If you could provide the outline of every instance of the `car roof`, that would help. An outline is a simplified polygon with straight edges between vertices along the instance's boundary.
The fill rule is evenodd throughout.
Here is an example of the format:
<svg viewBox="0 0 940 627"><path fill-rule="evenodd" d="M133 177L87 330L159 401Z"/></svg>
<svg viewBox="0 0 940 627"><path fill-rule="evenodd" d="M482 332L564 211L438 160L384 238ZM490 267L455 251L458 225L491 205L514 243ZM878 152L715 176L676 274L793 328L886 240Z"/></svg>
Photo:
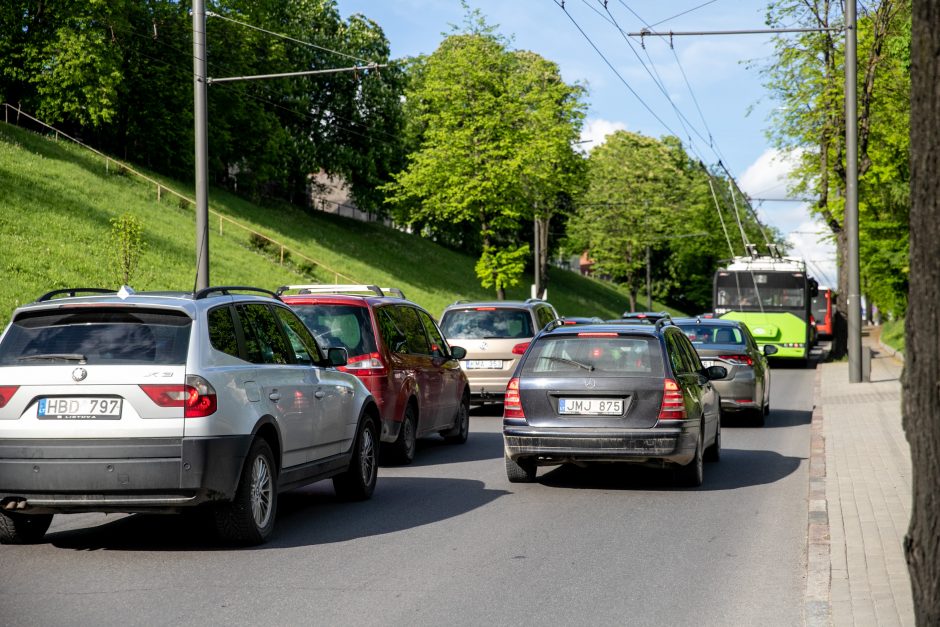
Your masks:
<svg viewBox="0 0 940 627"><path fill-rule="evenodd" d="M453 309L472 309L478 307L509 308L524 309L528 309L538 305L551 305L547 301L536 299L529 299L524 301L520 300L471 301L458 301L446 307L445 311Z"/></svg>
<svg viewBox="0 0 940 627"><path fill-rule="evenodd" d="M622 334L627 333L631 334L658 337L667 325L661 326L657 326L648 324L600 323L595 324L561 325L544 331L541 335L575 335L589 333L613 333Z"/></svg>
<svg viewBox="0 0 940 627"><path fill-rule="evenodd" d="M735 320L715 318L707 318L697 317L695 318L673 318L671 322L675 325L685 325L700 324L712 326L739 327L745 323Z"/></svg>

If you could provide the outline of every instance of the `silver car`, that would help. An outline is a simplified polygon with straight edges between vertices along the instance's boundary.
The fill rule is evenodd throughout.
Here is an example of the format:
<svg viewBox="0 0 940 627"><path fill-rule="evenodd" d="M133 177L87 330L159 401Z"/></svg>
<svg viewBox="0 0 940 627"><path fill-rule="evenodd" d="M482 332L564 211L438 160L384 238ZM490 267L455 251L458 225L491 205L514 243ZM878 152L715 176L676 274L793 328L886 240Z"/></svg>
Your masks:
<svg viewBox="0 0 940 627"><path fill-rule="evenodd" d="M376 481L379 414L373 398L356 376L335 369L347 360L343 348L323 353L299 318L272 293L254 288L214 287L191 294L95 290L59 290L17 309L0 342L0 543L23 543L41 540L55 513L89 512L177 512L198 506L212 519L222 540L247 544L264 542L273 530L279 492L332 476L337 494L348 499L370 498Z"/></svg>
<svg viewBox="0 0 940 627"><path fill-rule="evenodd" d="M673 323L683 331L696 349L704 366L722 365L727 371L726 376L712 382L721 396L721 408L723 413L734 413L749 417L755 425L762 426L770 410L771 371L769 367L767 357L777 352L777 347L766 344L762 352L744 322L725 319L697 318L673 319Z"/></svg>

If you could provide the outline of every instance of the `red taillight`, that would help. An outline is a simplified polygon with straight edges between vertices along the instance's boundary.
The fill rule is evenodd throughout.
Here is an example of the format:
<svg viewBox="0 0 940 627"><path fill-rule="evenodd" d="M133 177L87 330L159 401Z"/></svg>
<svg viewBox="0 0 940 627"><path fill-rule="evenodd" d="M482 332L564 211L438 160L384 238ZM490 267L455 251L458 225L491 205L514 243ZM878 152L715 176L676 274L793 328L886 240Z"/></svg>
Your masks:
<svg viewBox="0 0 940 627"><path fill-rule="evenodd" d="M753 366L753 360L750 356L744 355L720 355L719 358L728 362L734 365L740 365Z"/></svg>
<svg viewBox="0 0 940 627"><path fill-rule="evenodd" d="M19 386L12 386L7 385L3 386L0 386L0 408L4 407L12 397L17 391Z"/></svg>
<svg viewBox="0 0 940 627"><path fill-rule="evenodd" d="M375 352L366 355L354 356L349 358L346 365L338 368L340 370L358 376L374 375L383 376L388 373L386 367L379 353Z"/></svg>
<svg viewBox="0 0 940 627"><path fill-rule="evenodd" d="M687 419L687 414L683 395L677 383L671 379L666 379L664 383L663 398L658 420L683 420Z"/></svg>
<svg viewBox="0 0 940 627"><path fill-rule="evenodd" d="M477 311L494 311L497 309L494 307L478 307L474 309Z"/></svg>
<svg viewBox="0 0 940 627"><path fill-rule="evenodd" d="M519 389L519 378L512 378L508 383L504 398L504 419L525 419L525 415L521 403L521 399Z"/></svg>
<svg viewBox="0 0 940 627"><path fill-rule="evenodd" d="M617 337L619 333L613 332L581 332L576 335L579 337Z"/></svg>
<svg viewBox="0 0 940 627"><path fill-rule="evenodd" d="M154 403L161 407L184 407L184 418L193 418L209 416L217 411L217 398L214 388L204 379L196 375L187 375L185 384L156 384L140 385L140 387Z"/></svg>
<svg viewBox="0 0 940 627"><path fill-rule="evenodd" d="M526 351L530 343L529 342L525 342L514 345L511 352L516 355L523 355Z"/></svg>

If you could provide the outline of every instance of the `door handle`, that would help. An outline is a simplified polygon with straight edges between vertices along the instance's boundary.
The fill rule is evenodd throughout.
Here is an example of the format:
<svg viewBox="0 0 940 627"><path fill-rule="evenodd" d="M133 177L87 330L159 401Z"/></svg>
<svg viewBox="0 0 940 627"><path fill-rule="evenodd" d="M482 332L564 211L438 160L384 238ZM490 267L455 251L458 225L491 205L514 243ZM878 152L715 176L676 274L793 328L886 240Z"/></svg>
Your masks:
<svg viewBox="0 0 940 627"><path fill-rule="evenodd" d="M321 390L316 390L313 396L317 399L322 399L325 395L325 393Z"/></svg>
<svg viewBox="0 0 940 627"><path fill-rule="evenodd" d="M275 390L269 394L269 399L276 402L280 400L281 396L279 392Z"/></svg>

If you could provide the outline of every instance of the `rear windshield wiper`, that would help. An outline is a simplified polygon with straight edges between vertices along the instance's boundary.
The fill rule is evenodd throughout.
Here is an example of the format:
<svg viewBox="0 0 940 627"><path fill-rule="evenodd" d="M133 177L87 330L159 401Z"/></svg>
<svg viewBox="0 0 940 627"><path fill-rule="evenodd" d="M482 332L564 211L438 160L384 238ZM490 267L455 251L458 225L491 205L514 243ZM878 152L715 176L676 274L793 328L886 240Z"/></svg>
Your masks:
<svg viewBox="0 0 940 627"><path fill-rule="evenodd" d="M18 361L53 361L58 360L71 361L86 362L87 359L84 355L76 353L50 353L46 354L38 354L22 356L18 358Z"/></svg>
<svg viewBox="0 0 940 627"><path fill-rule="evenodd" d="M586 364L573 360L561 357L551 356L546 357L546 359L560 362L576 366L584 369L590 371L592 371L596 368L592 365Z"/></svg>

